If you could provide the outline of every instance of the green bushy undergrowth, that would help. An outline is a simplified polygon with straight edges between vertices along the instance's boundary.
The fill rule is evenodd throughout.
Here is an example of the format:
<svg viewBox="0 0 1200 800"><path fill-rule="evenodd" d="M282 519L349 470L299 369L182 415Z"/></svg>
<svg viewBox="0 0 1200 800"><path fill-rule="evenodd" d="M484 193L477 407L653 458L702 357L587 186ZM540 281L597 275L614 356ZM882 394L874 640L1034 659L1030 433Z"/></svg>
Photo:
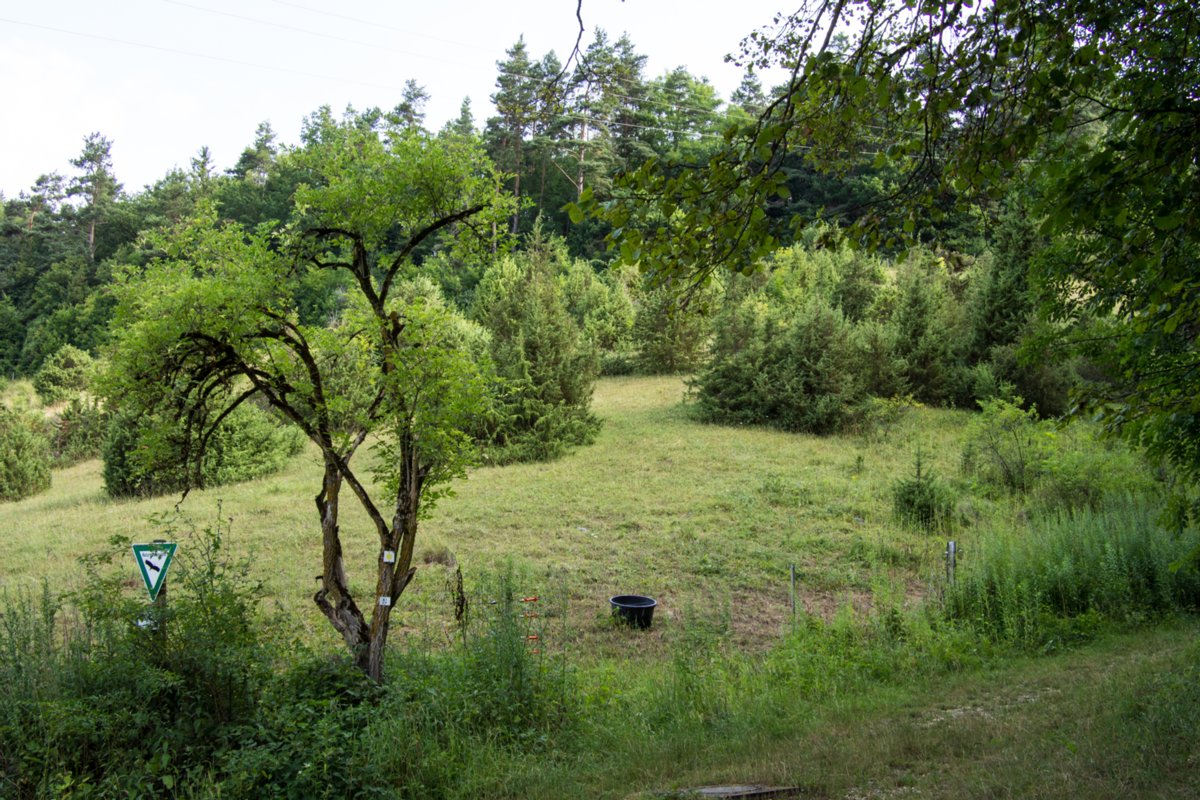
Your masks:
<svg viewBox="0 0 1200 800"><path fill-rule="evenodd" d="M491 410L476 432L486 462L499 464L553 459L572 446L591 443L599 428L599 422L589 409L599 366L598 354L568 309L564 289L557 272L565 269L565 250L555 242L533 241L527 252L499 260L485 272L475 294L473 316L490 334L490 355L495 374L495 391Z"/></svg>
<svg viewBox="0 0 1200 800"><path fill-rule="evenodd" d="M954 502L951 492L929 467L923 463L921 451L915 454L914 475L897 480L892 486L893 504L893 513L900 522L928 532L946 529L949 525L953 514Z"/></svg>
<svg viewBox="0 0 1200 800"><path fill-rule="evenodd" d="M867 396L855 368L855 356L850 327L840 312L817 300L787 311L753 296L720 316L710 358L693 383L699 416L709 421L744 424L767 424L790 431L828 433L846 426Z"/></svg>
<svg viewBox="0 0 1200 800"><path fill-rule="evenodd" d="M215 486L249 480L278 472L292 456L303 450L304 436L294 427L278 425L267 412L250 403L244 403L225 419L210 440L197 474L195 462L183 452L182 437L162 434L163 426L152 426L159 438L151 447L148 438L151 428L142 414L119 410L110 419L102 448L104 487L111 496L145 496L179 491L188 486Z"/></svg>
<svg viewBox="0 0 1200 800"><path fill-rule="evenodd" d="M51 460L49 444L41 433L39 421L26 414L12 411L0 405L0 502L15 501L37 494L49 488L51 480Z"/></svg>
<svg viewBox="0 0 1200 800"><path fill-rule="evenodd" d="M946 592L946 609L952 617L964 621L994 641L1032 648L1060 645L1066 639L1083 634L1103 620L1137 622L1200 606L1200 572L1177 568L1184 555L1200 543L1200 532L1193 528L1181 534L1168 533L1158 523L1158 510L1143 498L1111 496L1099 507L1037 515L1026 530L991 531L975 544L976 551L965 557L956 584Z"/></svg>
<svg viewBox="0 0 1200 800"><path fill-rule="evenodd" d="M230 743L234 726L253 717L269 662L261 646L259 620L255 617L258 586L249 580L247 563L230 560L223 551L223 522L214 527L184 536L169 579L166 604L149 606L144 596L132 596L123 589L126 570L111 565L129 558L128 541L115 539L109 549L88 559L86 586L69 599L74 612L66 615L47 591L39 604L28 598L6 597L0 634L0 677L8 686L20 685L23 691L0 698L0 782L11 797L172 797L174 789L202 780L207 765Z"/></svg>
<svg viewBox="0 0 1200 800"><path fill-rule="evenodd" d="M100 456L108 428L109 415L97 400L75 397L49 424L49 441L54 468L64 468L84 460Z"/></svg>
<svg viewBox="0 0 1200 800"><path fill-rule="evenodd" d="M71 345L65 345L46 359L32 380L34 387L42 401L47 404L54 404L76 396L87 388L95 362L88 353Z"/></svg>
<svg viewBox="0 0 1200 800"><path fill-rule="evenodd" d="M644 374L672 374L689 373L702 363L711 328L711 322L706 310L714 295L713 291L707 289L697 293L685 307L681 303L680 293L677 287L663 286L644 286L638 295L636 310L631 333L636 352L633 362L637 372Z"/></svg>
<svg viewBox="0 0 1200 800"><path fill-rule="evenodd" d="M1019 214L989 252L978 258L918 247L890 264L837 246L821 249L801 244L780 250L763 260L756 275L731 277L713 323L713 344L701 369L696 391L709 418L819 432L852 421L862 396L884 397L910 396L923 403L946 407L971 407L976 401L1022 393L1052 414L1064 413L1071 388L1078 383L1082 363L1057 357L1047 343L1059 337L1052 324L1038 320L1027 278L1037 244ZM824 359L809 353L789 361L790 348L777 340L793 330L812 329L813 306L836 310L852 346L844 354L839 344ZM797 428L794 409L780 397L798 381L803 384L794 403L813 408L819 427L806 420ZM805 238L833 243L837 236L814 230Z"/></svg>
<svg viewBox="0 0 1200 800"><path fill-rule="evenodd" d="M980 402L981 411L969 424L964 441L961 461L963 472L987 491L999 491L1029 496L1035 506L1047 509L1066 508L1097 508L1109 495L1121 493L1145 494L1155 491L1155 480L1147 463L1126 444L1115 439L1101 440L1093 426L1077 421L1065 426L1048 420L1039 420L1035 408L1022 408L1021 401L994 398Z"/></svg>
<svg viewBox="0 0 1200 800"><path fill-rule="evenodd" d="M406 650L390 660L388 681L375 685L346 658L295 650L272 637L258 610L259 586L248 577L247 561L230 559L225 549L226 521L200 531L164 530L180 544L169 578L165 605L149 606L143 594L126 589L128 541L114 540L109 550L88 559L86 587L68 599L71 612L46 590L41 597L5 596L0 604L0 680L9 689L0 698L0 798L179 797L349 798L354 797L434 798L480 796L473 781L483 781L492 797L503 774L495 765L556 749L575 729L572 677L559 661L533 654L511 576L501 574L482 591L496 602L475 601L478 610L447 651Z"/></svg>

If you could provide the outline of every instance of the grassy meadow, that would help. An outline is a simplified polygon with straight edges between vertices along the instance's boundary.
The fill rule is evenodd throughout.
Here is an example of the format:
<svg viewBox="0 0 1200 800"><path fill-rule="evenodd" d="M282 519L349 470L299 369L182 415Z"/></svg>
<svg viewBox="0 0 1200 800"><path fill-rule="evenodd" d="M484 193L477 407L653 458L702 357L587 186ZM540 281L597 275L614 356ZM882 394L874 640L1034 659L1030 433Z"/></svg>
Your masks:
<svg viewBox="0 0 1200 800"><path fill-rule="evenodd" d="M105 497L98 460L56 472L50 492L0 507L6 533L0 578L0 678L12 689L0 702L0 746L0 797L188 797L625 798L688 797L687 787L748 783L801 787L803 797L855 799L904 797L1200 797L1199 577L1169 567L1200 534L1165 535L1147 505L1130 498L1070 515L1040 513L1026 499L985 491L961 475L962 442L972 423L968 413L913 407L854 434L820 437L700 424L689 415L682 378L602 379L593 406L605 423L596 443L552 463L475 469L422 525L419 576L403 598L386 685L377 687L330 655L343 649L311 602L321 552L314 507L319 465L305 454L272 478L190 494L179 507L192 521L168 523L179 497L116 502ZM142 611L132 559L118 553L125 600L109 596L87 633L38 606L43 580L55 594L84 585L81 557L120 535L140 541L215 524L218 513L229 522L224 543L266 589L260 616L232 595L176 592L180 613L160 653L127 620ZM892 487L913 472L916 450L955 496L952 520L934 535L895 522ZM647 593L660 601L650 632L614 625L606 598L618 593ZM352 581L362 591L375 544L363 518L351 514L342 523ZM473 625L453 624L454 568L462 567ZM947 588L942 554L948 535L961 543L959 582ZM798 566L798 617L792 620L788 565ZM182 535L179 559L204 548L206 540ZM537 595L537 607L503 600ZM174 714L144 715L147 702Z"/></svg>
<svg viewBox="0 0 1200 800"><path fill-rule="evenodd" d="M417 548L425 565L402 602L404 632L435 634L452 615L448 562L461 566L469 590L480 575L511 559L522 583L517 591L543 597L543 611L556 620L557 645L645 649L687 615L724 615L741 643L761 649L776 639L791 616L789 564L797 564L799 608L828 618L844 602L865 607L880 586L917 598L941 575L944 540L897 525L890 508L893 479L911 472L916 448L941 476L956 475L961 429L967 414L915 408L888 428L856 435L819 437L702 424L691 419L682 403L687 388L680 377L605 378L597 387L593 409L605 422L597 442L552 463L475 469L424 521ZM281 473L267 479L190 493L178 509L201 527L221 515L232 520L228 544L253 558L253 575L267 585L267 606L295 617L295 628L313 641L335 641L310 599L320 567L320 536L313 502L321 475L315 457L303 454ZM50 492L0 508L7 534L0 587L37 586L44 577L57 589L70 587L80 578L79 556L102 548L114 533L149 541L163 532L150 518L174 512L179 496L112 501L103 492L100 461L92 460L55 473ZM659 600L652 635L632 642L610 626L607 597L627 593L648 594ZM375 549L374 535L348 495L343 526L353 587L364 591Z"/></svg>

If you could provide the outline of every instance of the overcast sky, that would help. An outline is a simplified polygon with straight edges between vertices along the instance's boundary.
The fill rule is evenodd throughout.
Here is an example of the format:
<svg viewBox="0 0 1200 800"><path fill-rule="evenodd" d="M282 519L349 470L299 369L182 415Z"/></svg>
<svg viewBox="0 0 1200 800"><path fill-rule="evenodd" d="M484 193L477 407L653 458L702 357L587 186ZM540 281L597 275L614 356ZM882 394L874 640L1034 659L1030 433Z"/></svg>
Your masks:
<svg viewBox="0 0 1200 800"><path fill-rule="evenodd" d="M414 79L431 93L426 123L433 130L457 114L463 97L470 96L478 126L491 114L497 62L522 33L534 59L552 50L565 59L577 36L576 0L522 0L462 2L451 0L95 0L0 0L0 190L9 198L30 187L38 175L53 171L69 174L87 133L99 131L113 141L114 170L128 191L140 190L175 166L184 167L201 146L209 146L220 169L232 166L262 120L268 120L285 143L296 142L303 117L325 103L335 109L395 106L407 79ZM639 52L648 56L647 77L656 77L680 64L710 79L725 99L740 81L741 70L722 61L750 31L769 24L780 0L693 0L685 4L660 0L584 0L585 46L598 26L615 38L627 31Z"/></svg>

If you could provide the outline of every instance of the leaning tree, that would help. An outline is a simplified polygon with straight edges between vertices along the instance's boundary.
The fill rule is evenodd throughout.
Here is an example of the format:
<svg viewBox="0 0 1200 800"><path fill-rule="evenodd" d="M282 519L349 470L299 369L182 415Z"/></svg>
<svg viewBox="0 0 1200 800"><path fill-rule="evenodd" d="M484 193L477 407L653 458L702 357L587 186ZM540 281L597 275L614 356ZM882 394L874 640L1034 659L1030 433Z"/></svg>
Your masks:
<svg viewBox="0 0 1200 800"><path fill-rule="evenodd" d="M460 137L438 139L416 130L375 129L352 120L324 129L319 141L292 155L310 178L296 193L293 217L283 234L273 237L220 223L211 208L149 242L160 254L149 266L127 269L119 281L109 393L123 406L146 411L145 419L167 419L169 430L142 436L143 449L169 448L195 458L224 419L242 402L261 402L301 429L319 450L323 471L315 502L323 544L322 570L314 600L369 676L381 680L391 610L414 576L413 555L419 519L469 463L474 448L468 433L484 402L477 331L433 296L405 287L421 254L440 247L494 246L495 223L511 212L510 201L496 191L501 182L481 149ZM343 552L339 507L345 490L363 507L378 541L373 593L352 593ZM343 296L329 319L310 319L297 301L305 285L329 285L320 277L329 270L345 275ZM375 452L370 468L361 468L354 459L364 444Z"/></svg>

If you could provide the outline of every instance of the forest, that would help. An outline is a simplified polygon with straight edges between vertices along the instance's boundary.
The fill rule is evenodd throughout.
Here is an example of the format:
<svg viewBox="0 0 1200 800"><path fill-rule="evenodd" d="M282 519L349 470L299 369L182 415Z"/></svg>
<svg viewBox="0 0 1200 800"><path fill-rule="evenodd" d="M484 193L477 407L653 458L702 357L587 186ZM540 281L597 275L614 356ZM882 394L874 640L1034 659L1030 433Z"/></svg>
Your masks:
<svg viewBox="0 0 1200 800"><path fill-rule="evenodd" d="M0 680L20 689L0 701L0 797L683 797L703 783L794 787L795 796L1193 796L1200 762L1200 486L1200 53L1200 15L1186 3L999 0L985 5L814 0L742 42L743 83L728 99L682 65L654 77L633 40L601 31L564 58L514 42L497 63L492 115L477 121L470 100L441 128L426 124L427 89L410 79L394 108L315 108L289 145L264 121L232 167L215 164L206 147L141 191L123 187L103 131L86 136L77 158L0 205L0 510L14 531L0 578ZM182 542L169 593L147 605L125 562L136 537ZM636 590L659 595L651 629L624 626L603 599ZM788 79L765 87L757 74L782 66Z"/></svg>

